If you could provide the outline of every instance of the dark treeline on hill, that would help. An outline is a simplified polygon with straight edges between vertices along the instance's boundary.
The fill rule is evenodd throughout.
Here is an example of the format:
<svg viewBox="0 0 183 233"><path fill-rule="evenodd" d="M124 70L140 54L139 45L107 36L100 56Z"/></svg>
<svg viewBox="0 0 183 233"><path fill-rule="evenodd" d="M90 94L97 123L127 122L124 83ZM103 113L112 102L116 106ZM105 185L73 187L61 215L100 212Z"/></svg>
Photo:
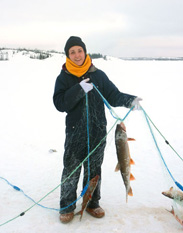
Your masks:
<svg viewBox="0 0 183 233"><path fill-rule="evenodd" d="M18 49L17 50L17 51L24 52L24 53L27 52L27 53L31 52L34 53L30 55L30 58L35 59L39 59L41 60L51 57L51 56L50 52L46 51L44 51L37 49L32 49L20 48Z"/></svg>
<svg viewBox="0 0 183 233"><path fill-rule="evenodd" d="M103 55L99 53L91 53L93 54L88 53L91 58L94 59L103 58L104 60L108 59L106 57L106 55Z"/></svg>

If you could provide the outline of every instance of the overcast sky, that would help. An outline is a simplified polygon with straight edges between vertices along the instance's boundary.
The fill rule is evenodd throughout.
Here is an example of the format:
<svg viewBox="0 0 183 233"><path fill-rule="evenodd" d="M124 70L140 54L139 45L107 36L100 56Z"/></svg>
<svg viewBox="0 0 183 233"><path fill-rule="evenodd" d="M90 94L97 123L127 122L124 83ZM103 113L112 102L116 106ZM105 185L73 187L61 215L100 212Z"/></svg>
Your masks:
<svg viewBox="0 0 183 233"><path fill-rule="evenodd" d="M183 56L183 0L64 0L4 0L0 0L0 5L1 9L0 16L0 47L20 47L44 49L48 50L52 49L60 51L64 51L64 45L69 36L73 35L81 37L85 43L89 53L100 53L107 55L119 57L140 56Z"/></svg>

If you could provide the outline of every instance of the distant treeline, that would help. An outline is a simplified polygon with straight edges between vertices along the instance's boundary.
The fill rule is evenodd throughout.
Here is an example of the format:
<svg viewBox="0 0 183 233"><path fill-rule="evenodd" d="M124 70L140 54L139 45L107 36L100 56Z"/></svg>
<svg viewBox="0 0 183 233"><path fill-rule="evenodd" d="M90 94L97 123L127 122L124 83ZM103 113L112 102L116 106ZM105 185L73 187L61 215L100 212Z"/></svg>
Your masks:
<svg viewBox="0 0 183 233"><path fill-rule="evenodd" d="M37 59L42 60L48 58L52 56L52 51L45 51L37 49L33 49L19 48L15 49L7 48L0 48L0 60L7 60L9 59L9 55L7 51L10 50L12 50L13 54L15 54L21 52L23 53L21 54L29 57L32 59Z"/></svg>
<svg viewBox="0 0 183 233"><path fill-rule="evenodd" d="M30 58L33 59L37 59L42 60L48 58L52 56L50 52L46 51L44 51L37 49L32 49L21 48L17 49L17 52L23 52L23 55L28 55L31 51Z"/></svg>
<svg viewBox="0 0 183 233"><path fill-rule="evenodd" d="M7 50L12 50L14 54L19 52L23 52L23 55L26 55L33 59L41 59L39 60L45 59L50 57L55 53L62 54L66 54L63 52L59 52L55 50L44 50L36 49L18 48L9 48L1 47L0 50L0 60L9 60L9 52L8 54ZM123 60L136 61L150 61L154 60L159 61L182 61L183 59L183 57L118 57ZM107 60L107 56L100 53L88 53L91 58L94 59L102 58L105 60ZM5 50L7 51L4 51Z"/></svg>
<svg viewBox="0 0 183 233"><path fill-rule="evenodd" d="M120 59L124 60L135 61L182 61L183 59L183 57L121 57Z"/></svg>
<svg viewBox="0 0 183 233"><path fill-rule="evenodd" d="M28 55L30 52L30 58L35 59L42 59L40 60L48 58L52 56L52 53L66 54L64 52L60 52L53 50L45 50L35 49L19 48L13 49L15 48L8 48L2 47L1 49L0 47L0 52L3 53L4 53L3 50L13 50L13 53L22 52L23 52L23 55ZM91 58L94 59L103 58L104 60L108 60L107 59L106 55L102 55L101 53L88 53Z"/></svg>
<svg viewBox="0 0 183 233"><path fill-rule="evenodd" d="M9 60L9 56L8 52L1 52L0 50L0 61L4 61Z"/></svg>
<svg viewBox="0 0 183 233"><path fill-rule="evenodd" d="M102 59L107 60L106 55L103 55L99 53L91 53L93 54L88 53L91 58L93 59L104 58Z"/></svg>

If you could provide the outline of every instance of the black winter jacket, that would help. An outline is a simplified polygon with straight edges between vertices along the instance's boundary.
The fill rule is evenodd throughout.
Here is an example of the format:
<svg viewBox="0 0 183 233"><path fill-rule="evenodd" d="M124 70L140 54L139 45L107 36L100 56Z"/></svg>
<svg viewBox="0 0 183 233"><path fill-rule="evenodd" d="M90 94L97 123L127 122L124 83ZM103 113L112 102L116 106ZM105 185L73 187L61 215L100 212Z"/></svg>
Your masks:
<svg viewBox="0 0 183 233"><path fill-rule="evenodd" d="M78 124L81 124L81 120L84 116L83 114L86 110L86 103L85 92L79 84L82 80L86 78L90 78L90 80L97 88L109 103L112 107L122 106L130 108L132 101L137 97L132 95L131 95L120 92L114 84L110 81L105 73L92 65L87 73L83 77L79 78L71 74L64 68L61 71L59 75L56 80L54 93L53 98L54 104L58 111L67 113L66 120L66 132L68 132ZM89 115L90 119L93 119L91 127L99 127L107 125L105 114L104 103L101 97L95 89L94 87L88 94Z"/></svg>

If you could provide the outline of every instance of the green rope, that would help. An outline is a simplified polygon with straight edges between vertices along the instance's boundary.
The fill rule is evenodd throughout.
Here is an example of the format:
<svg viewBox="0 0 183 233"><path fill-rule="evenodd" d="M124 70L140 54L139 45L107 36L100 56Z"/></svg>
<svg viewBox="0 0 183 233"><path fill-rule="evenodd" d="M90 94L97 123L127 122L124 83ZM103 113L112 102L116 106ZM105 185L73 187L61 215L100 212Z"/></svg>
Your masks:
<svg viewBox="0 0 183 233"><path fill-rule="evenodd" d="M2 226L9 223L14 220L21 216L22 215L19 215L1 224L0 225L1 226Z"/></svg>

